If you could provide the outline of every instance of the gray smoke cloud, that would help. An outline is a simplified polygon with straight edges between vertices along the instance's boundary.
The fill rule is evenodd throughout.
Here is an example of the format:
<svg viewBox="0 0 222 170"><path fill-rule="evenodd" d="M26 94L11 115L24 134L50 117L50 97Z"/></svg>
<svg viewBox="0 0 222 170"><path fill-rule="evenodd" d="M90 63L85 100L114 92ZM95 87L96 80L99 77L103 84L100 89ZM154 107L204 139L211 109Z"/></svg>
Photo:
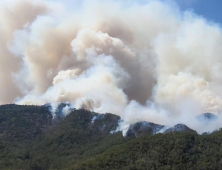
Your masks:
<svg viewBox="0 0 222 170"><path fill-rule="evenodd" d="M64 2L57 3L43 0L14 0L0 3L0 102L2 104L13 102L20 104L31 104L40 105L48 103L70 102L74 108L84 108L101 113L109 112L120 116L124 121L123 126L140 121L148 121L165 125L172 126L178 123L183 123L201 133L207 131L211 132L221 127L222 118L221 114L222 106L222 74L222 47L222 34L221 27L189 11L182 12L175 4L156 0L149 1L142 5L136 3L126 6L119 2L94 0L90 1L84 1L80 10L76 7L70 10L66 9ZM209 112L219 115L217 120L207 124L196 119L198 114ZM69 109L66 108L68 114Z"/></svg>

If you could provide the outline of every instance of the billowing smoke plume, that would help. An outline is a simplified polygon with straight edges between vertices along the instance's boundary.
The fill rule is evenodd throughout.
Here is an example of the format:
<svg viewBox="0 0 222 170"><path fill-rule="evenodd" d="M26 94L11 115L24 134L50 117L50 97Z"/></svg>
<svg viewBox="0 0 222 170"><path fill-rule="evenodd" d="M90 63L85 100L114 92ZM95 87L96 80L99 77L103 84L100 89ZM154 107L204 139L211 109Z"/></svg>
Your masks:
<svg viewBox="0 0 222 170"><path fill-rule="evenodd" d="M84 108L102 113L109 112L120 115L126 124L141 121L148 121L171 126L177 123L184 123L199 132L212 131L221 127L222 119L220 115L222 108L222 32L219 26L189 11L183 12L175 4L162 1L154 0L142 5L136 3L125 6L120 2L92 0L85 1L79 9L75 7L66 9L63 4L40 0L14 0L0 3L0 104L14 102L21 104L34 104L40 105L48 103L70 102L74 108ZM196 116L207 111L218 115L218 120L207 124L197 120Z"/></svg>

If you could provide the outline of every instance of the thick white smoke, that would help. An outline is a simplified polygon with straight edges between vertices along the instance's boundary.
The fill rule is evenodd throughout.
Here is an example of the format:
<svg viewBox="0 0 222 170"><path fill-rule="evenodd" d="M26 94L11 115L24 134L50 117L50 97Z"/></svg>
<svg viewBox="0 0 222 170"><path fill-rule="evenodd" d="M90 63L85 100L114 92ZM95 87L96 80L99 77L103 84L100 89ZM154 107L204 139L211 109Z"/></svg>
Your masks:
<svg viewBox="0 0 222 170"><path fill-rule="evenodd" d="M76 108L84 108L102 113L109 112L119 115L124 119L126 124L143 120L170 126L180 123L184 123L199 132L212 131L221 127L222 119L220 115L222 108L222 32L219 26L189 11L182 12L175 4L162 1L154 0L142 5L136 3L126 6L121 3L111 1L89 0L83 3L81 9L74 7L68 10L62 4L41 0L14 0L0 3L0 102L2 104L13 102L20 104L34 104L41 105L47 103L70 102ZM210 112L220 116L216 121L207 124L197 120L196 116L205 112Z"/></svg>

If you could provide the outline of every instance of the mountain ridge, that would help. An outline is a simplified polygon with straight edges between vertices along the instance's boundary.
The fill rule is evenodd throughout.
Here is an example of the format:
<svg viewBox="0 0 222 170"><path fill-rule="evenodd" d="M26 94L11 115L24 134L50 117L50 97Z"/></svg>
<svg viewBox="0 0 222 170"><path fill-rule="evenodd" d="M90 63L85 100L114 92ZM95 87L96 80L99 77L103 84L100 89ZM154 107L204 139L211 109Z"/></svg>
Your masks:
<svg viewBox="0 0 222 170"><path fill-rule="evenodd" d="M138 170L143 169L191 169L195 167L195 169L211 169L210 166L217 170L222 164L218 163L222 156L220 152L220 147L219 143L222 142L222 131L220 130L208 135L199 135L184 125L179 125L181 130L172 130L168 132L158 133L165 126L147 122L140 122L130 125L127 135L123 137L122 132L117 130L121 122L121 117L108 113L104 114L100 114L82 109L78 110L72 109L70 114L65 117L61 115L62 106L56 113L59 117L53 119L49 106L31 106L5 105L0 107L0 169L3 170L64 170L84 170L93 169L97 170L132 169ZM214 159L218 159L217 164L214 163ZM212 157L205 156L212 153ZM188 159L186 155L190 155ZM207 149L210 146L211 150Z"/></svg>

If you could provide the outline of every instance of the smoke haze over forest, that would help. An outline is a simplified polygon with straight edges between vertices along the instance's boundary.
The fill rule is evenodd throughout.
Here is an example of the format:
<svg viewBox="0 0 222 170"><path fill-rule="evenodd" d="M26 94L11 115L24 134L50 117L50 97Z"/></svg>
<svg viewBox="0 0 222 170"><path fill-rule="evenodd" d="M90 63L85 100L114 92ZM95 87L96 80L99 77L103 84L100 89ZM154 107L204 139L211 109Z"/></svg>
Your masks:
<svg viewBox="0 0 222 170"><path fill-rule="evenodd" d="M211 132L221 127L222 119L221 113L222 105L222 31L219 25L188 11L182 11L175 3L153 0L143 4L134 3L124 7L121 2L96 0L83 2L80 8L67 9L64 2L52 2L41 0L11 0L0 2L0 104L13 103L31 105L42 105L48 103L55 105L61 102L70 102L74 108L82 108L101 113L109 112L118 115L124 120L125 124L134 123L138 121L146 121L171 126L179 123L183 123L200 133L207 131ZM198 115L207 112L216 114L218 119L208 123L196 119Z"/></svg>

